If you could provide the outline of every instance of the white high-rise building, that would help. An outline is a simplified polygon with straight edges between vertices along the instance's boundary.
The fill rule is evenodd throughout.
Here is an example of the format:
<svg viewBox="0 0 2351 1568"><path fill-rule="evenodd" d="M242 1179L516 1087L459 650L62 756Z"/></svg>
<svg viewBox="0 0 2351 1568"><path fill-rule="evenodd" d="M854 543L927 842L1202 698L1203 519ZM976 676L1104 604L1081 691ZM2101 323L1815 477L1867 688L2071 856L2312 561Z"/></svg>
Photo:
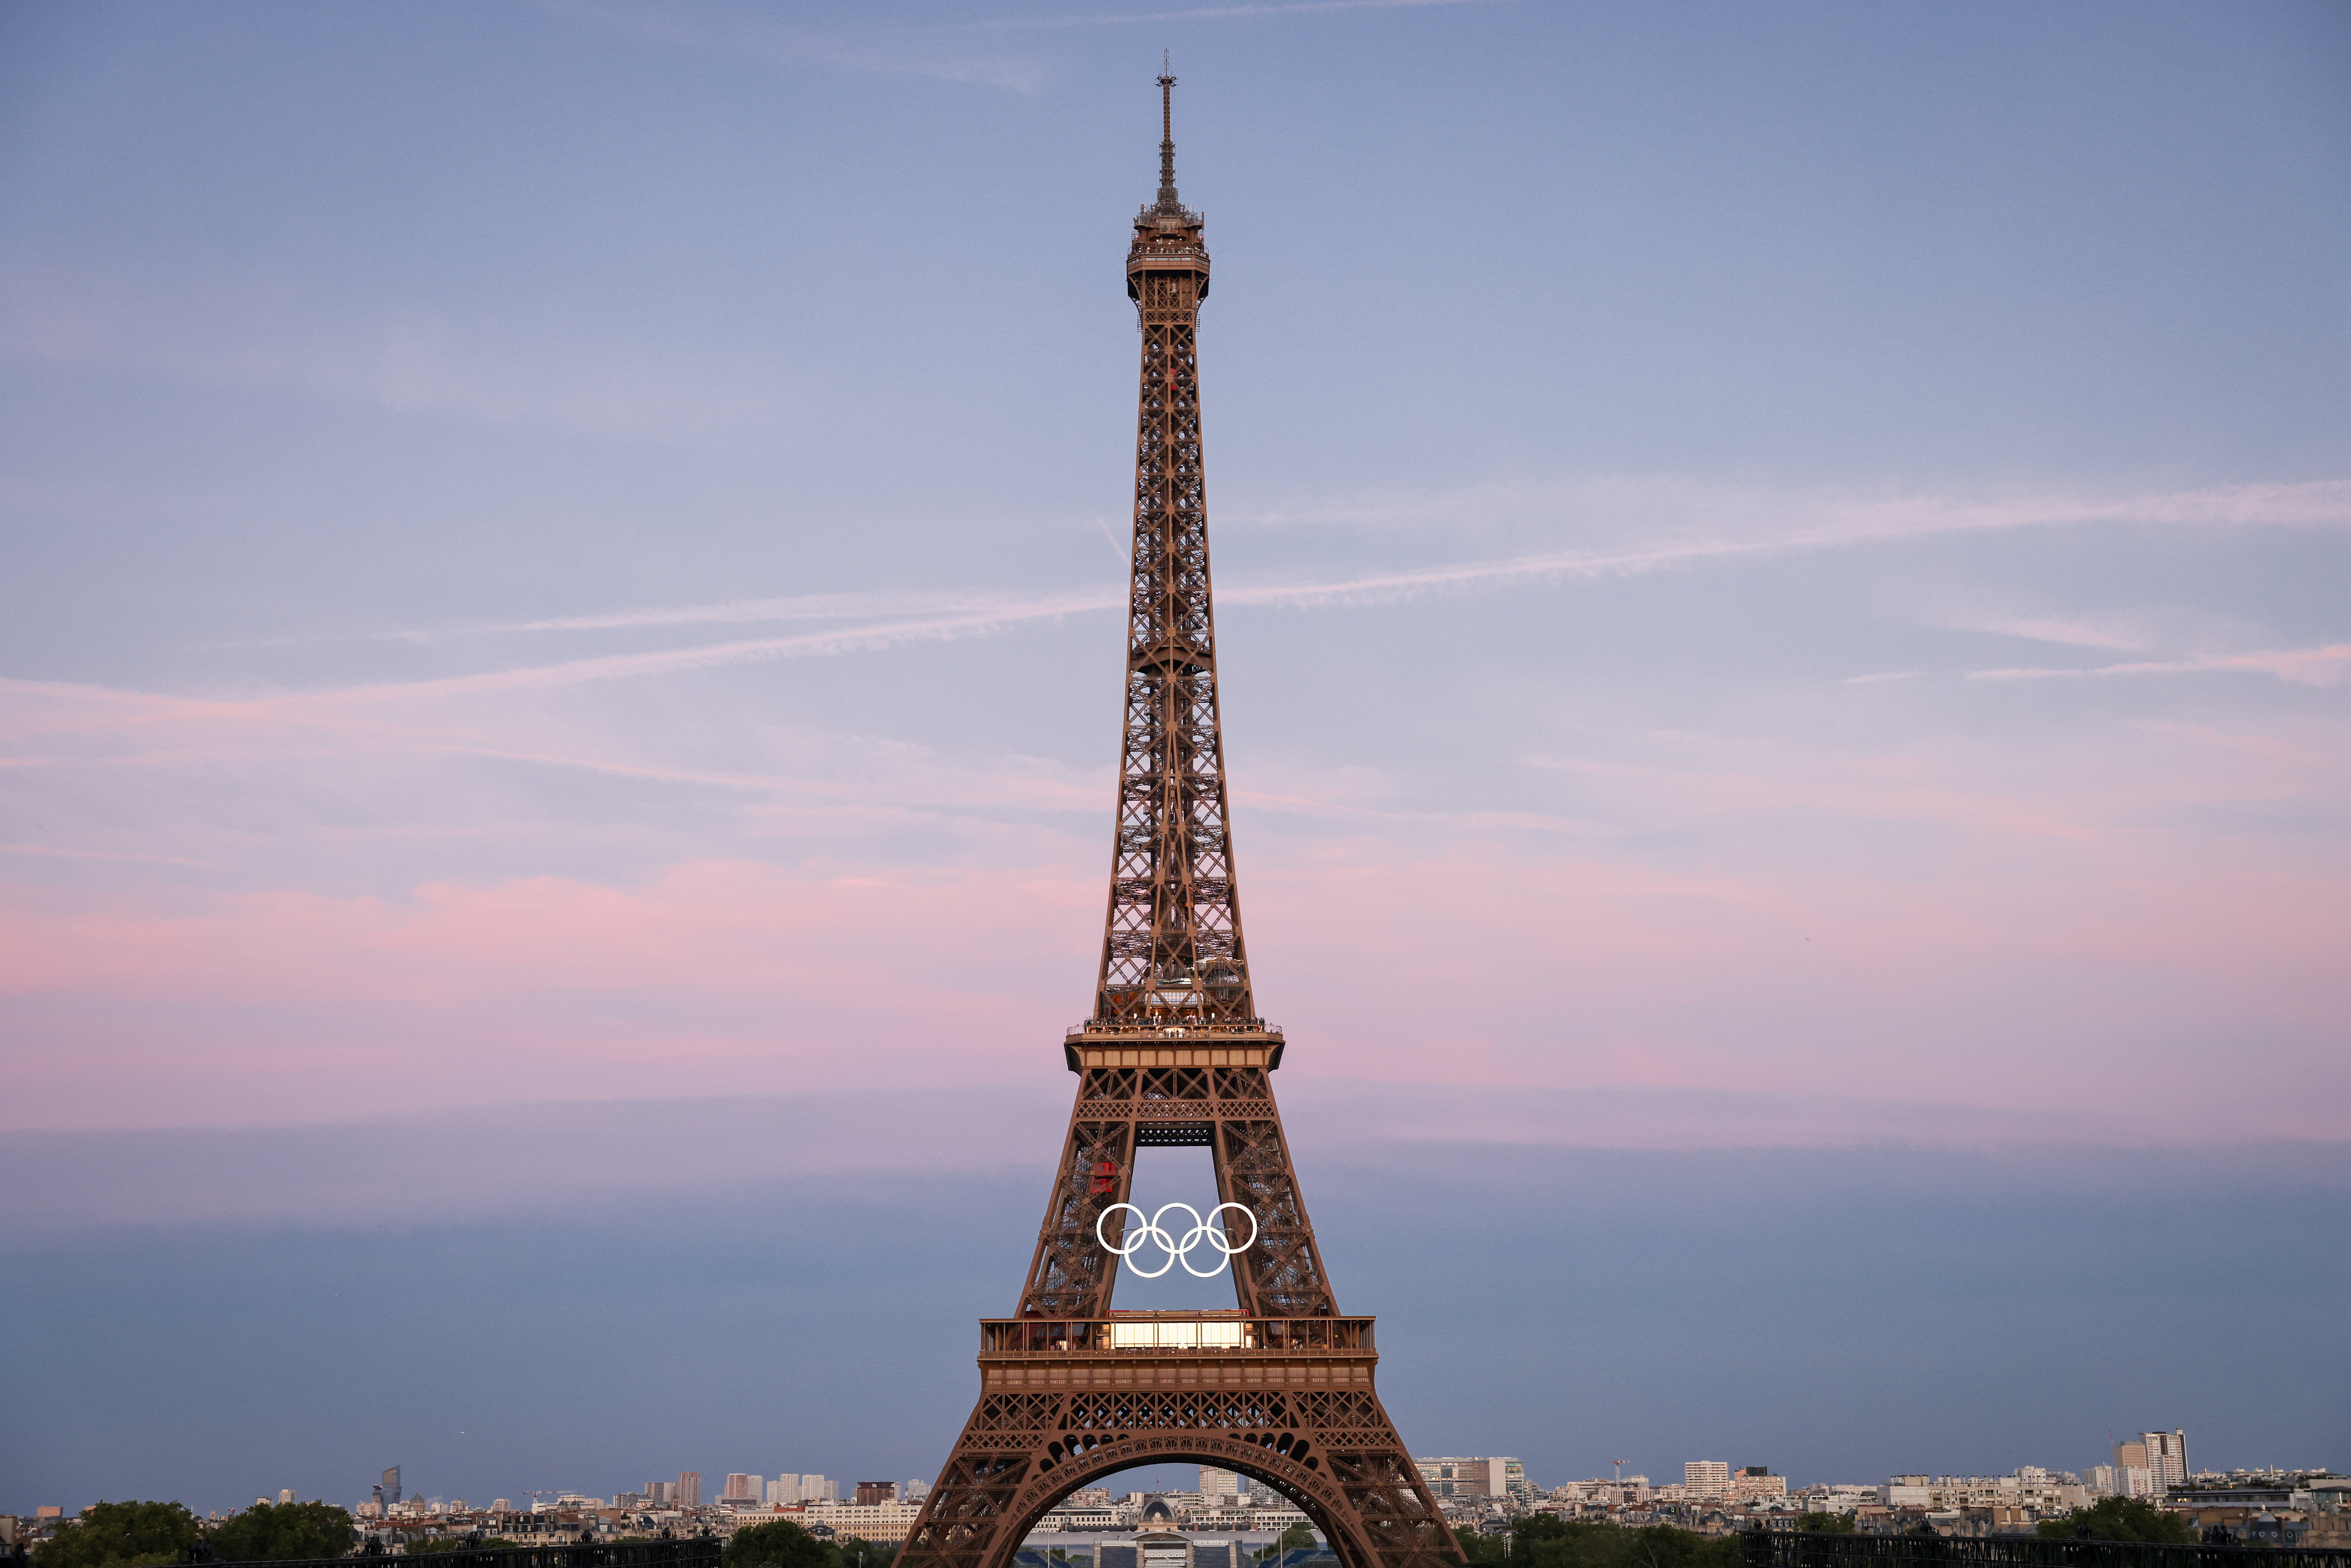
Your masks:
<svg viewBox="0 0 2351 1568"><path fill-rule="evenodd" d="M838 1501L840 1495L840 1483L817 1474L804 1474L799 1478L799 1500L803 1503L829 1501Z"/></svg>
<svg viewBox="0 0 2351 1568"><path fill-rule="evenodd" d="M727 1474L721 1495L721 1500L738 1501L763 1501L764 1479L755 1475L737 1472Z"/></svg>
<svg viewBox="0 0 2351 1568"><path fill-rule="evenodd" d="M1212 1502L1221 1500L1237 1500L1241 1492L1241 1478L1233 1471L1203 1465L1199 1469L1199 1490L1204 1500Z"/></svg>
<svg viewBox="0 0 2351 1568"><path fill-rule="evenodd" d="M1510 1458L1416 1458L1413 1461L1434 1495L1439 1498L1531 1496L1520 1461Z"/></svg>
<svg viewBox="0 0 2351 1568"><path fill-rule="evenodd" d="M2184 1485L2189 1476L2185 1449L2184 1430L2176 1429L2168 1433L2151 1431L2139 1434L2138 1444L2144 1448L2146 1468L2149 1470L2152 1492L2159 1494L2172 1486Z"/></svg>
<svg viewBox="0 0 2351 1568"><path fill-rule="evenodd" d="M1728 1497L1731 1490L1730 1469L1726 1461L1689 1461L1685 1464L1685 1493L1687 1498L1713 1500Z"/></svg>
<svg viewBox="0 0 2351 1568"><path fill-rule="evenodd" d="M786 1473L778 1476L765 1488L765 1500L770 1506L790 1506L799 1501L799 1488L801 1478L796 1474Z"/></svg>
<svg viewBox="0 0 2351 1568"><path fill-rule="evenodd" d="M2089 1472L2089 1493L2093 1498L2148 1496L2153 1490L2151 1472L2146 1466L2136 1464L2120 1464L2114 1466L2094 1466ZM2137 1454L2138 1444L2120 1445Z"/></svg>
<svg viewBox="0 0 2351 1568"><path fill-rule="evenodd" d="M908 1502L920 1502L925 1499L931 1490L931 1483L919 1478L909 1479L902 1484L900 1494L902 1500Z"/></svg>
<svg viewBox="0 0 2351 1568"><path fill-rule="evenodd" d="M277 1498L277 1505L286 1506L293 1504L297 1499L294 1490L290 1488L281 1489Z"/></svg>

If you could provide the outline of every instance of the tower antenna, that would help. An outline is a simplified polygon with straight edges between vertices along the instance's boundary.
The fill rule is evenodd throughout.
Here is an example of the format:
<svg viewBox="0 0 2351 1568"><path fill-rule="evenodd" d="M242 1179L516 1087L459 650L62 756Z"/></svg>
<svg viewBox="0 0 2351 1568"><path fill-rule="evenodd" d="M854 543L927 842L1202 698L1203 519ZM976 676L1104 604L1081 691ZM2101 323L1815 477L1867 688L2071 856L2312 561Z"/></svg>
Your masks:
<svg viewBox="0 0 2351 1568"><path fill-rule="evenodd" d="M1172 72L1169 51L1163 50L1163 72L1157 79L1163 93L1163 140L1160 150L1161 157L1160 180L1156 204L1163 211L1179 210L1181 206L1175 180L1174 160L1175 147L1172 138L1172 89L1176 80Z"/></svg>

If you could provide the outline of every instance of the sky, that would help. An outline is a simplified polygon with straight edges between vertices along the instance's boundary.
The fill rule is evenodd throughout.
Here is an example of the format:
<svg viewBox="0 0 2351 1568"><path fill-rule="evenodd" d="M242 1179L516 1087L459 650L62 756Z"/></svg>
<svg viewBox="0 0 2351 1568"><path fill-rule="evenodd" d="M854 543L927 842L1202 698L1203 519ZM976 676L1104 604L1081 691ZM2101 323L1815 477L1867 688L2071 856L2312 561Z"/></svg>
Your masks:
<svg viewBox="0 0 2351 1568"><path fill-rule="evenodd" d="M626 1488L685 1469L927 1476L970 1402L970 1321L1014 1297L1065 1111L1059 1035L1089 1004L1109 858L1136 335L1122 281L1128 218L1155 185L1160 51L1173 57L1179 183L1217 261L1200 348L1236 852L1259 1002L1291 1041L1279 1086L1343 1305L1380 1314L1386 1397L1416 1448L1519 1454L1539 1481L1716 1458L1819 1480L2101 1462L2106 1431L2186 1426L2194 1462L2351 1464L2351 1384L2335 1357L2263 1354L2334 1331L2351 1150L2351 17L2319 4L2101 7L1307 3L1168 7L549 4L0 6L0 1376L45 1396L0 1409L0 1510L140 1494L222 1508L283 1485L347 1501L392 1462L444 1496ZM1174 1199L1207 1185L1174 1151L1137 1179Z"/></svg>

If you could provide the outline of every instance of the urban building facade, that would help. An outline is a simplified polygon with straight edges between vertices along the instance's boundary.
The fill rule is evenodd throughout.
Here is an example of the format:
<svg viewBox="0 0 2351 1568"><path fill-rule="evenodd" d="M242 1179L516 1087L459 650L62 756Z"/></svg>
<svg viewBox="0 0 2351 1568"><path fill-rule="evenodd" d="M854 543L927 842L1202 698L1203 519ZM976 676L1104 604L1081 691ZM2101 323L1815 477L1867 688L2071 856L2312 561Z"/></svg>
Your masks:
<svg viewBox="0 0 2351 1568"><path fill-rule="evenodd" d="M1493 1498L1531 1495L1520 1460L1500 1457L1480 1458L1447 1457L1443 1458L1416 1458L1413 1462L1433 1495L1438 1498Z"/></svg>
<svg viewBox="0 0 2351 1568"><path fill-rule="evenodd" d="M1689 1461L1685 1464L1684 1489L1688 1497L1712 1500L1728 1497L1731 1491L1730 1469L1726 1461Z"/></svg>
<svg viewBox="0 0 2351 1568"><path fill-rule="evenodd" d="M2136 1442L2120 1446L2137 1448L2142 1457L2138 1462L2148 1471L2151 1487L2158 1492L2186 1483L2189 1476L2185 1449L2184 1430L2175 1429L2168 1433L2154 1431L2140 1433Z"/></svg>

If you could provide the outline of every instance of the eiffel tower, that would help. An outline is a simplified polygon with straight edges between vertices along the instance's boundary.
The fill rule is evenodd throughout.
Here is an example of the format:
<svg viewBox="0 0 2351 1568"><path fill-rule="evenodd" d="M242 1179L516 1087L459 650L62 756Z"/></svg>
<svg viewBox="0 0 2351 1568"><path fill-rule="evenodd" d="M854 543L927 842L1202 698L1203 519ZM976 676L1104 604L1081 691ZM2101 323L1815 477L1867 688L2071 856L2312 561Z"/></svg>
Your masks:
<svg viewBox="0 0 2351 1568"><path fill-rule="evenodd" d="M1256 1013L1228 833L1204 488L1195 330L1211 276L1200 214L1183 206L1175 185L1171 75L1162 75L1163 135L1158 197L1137 216L1125 274L1143 332L1123 753L1109 904L1093 1015L1065 1039L1066 1067L1080 1079L1066 1140L1017 1316L981 1322L979 1399L906 1542L904 1568L1007 1568L1040 1515L1081 1487L1134 1465L1191 1461L1240 1472L1295 1502L1319 1528L1343 1568L1456 1568L1460 1551L1374 1390L1374 1319L1340 1316L1293 1170L1271 1084L1285 1040ZM1228 1250L1238 1306L1234 1311L1113 1313L1119 1259L1149 1246L1158 1268ZM1202 1222L1163 1231L1128 1204L1137 1149L1203 1145L1212 1150L1218 1205Z"/></svg>

